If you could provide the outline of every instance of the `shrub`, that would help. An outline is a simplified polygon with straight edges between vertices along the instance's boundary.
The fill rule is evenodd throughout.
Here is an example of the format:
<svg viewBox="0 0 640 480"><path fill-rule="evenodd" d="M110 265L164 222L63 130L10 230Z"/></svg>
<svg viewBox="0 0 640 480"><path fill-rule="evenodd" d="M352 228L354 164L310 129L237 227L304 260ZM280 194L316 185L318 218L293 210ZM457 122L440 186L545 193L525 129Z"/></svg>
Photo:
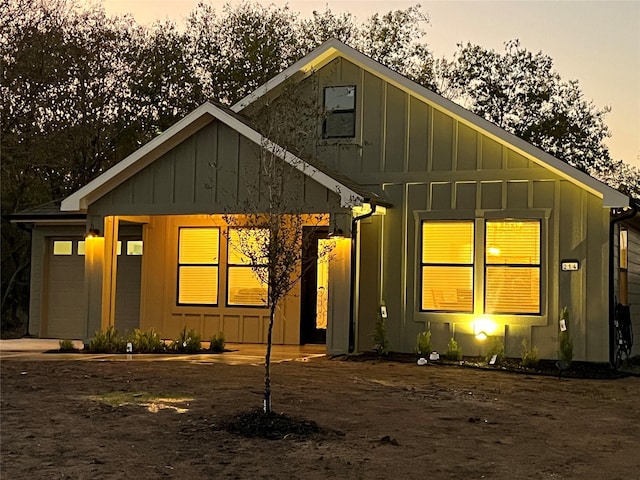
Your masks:
<svg viewBox="0 0 640 480"><path fill-rule="evenodd" d="M425 331L421 332L417 335L417 338L415 350L416 354L423 356L426 356L430 354L432 350L431 339L431 331Z"/></svg>
<svg viewBox="0 0 640 480"><path fill-rule="evenodd" d="M374 351L380 356L386 355L389 350L389 341L387 335L386 324L385 320L379 312L378 317L375 325L375 329L372 336L374 343Z"/></svg>
<svg viewBox="0 0 640 480"><path fill-rule="evenodd" d="M133 351L137 353L162 353L166 351L166 345L155 330L151 329L148 331L143 331L136 328L133 332L130 339Z"/></svg>
<svg viewBox="0 0 640 480"><path fill-rule="evenodd" d="M529 368L534 368L538 366L539 361L538 356L538 352L537 347L530 347L526 339L523 339L522 344L522 366Z"/></svg>
<svg viewBox="0 0 640 480"><path fill-rule="evenodd" d="M64 339L59 341L59 351L62 352L77 352L78 350L74 345L72 340L68 339Z"/></svg>
<svg viewBox="0 0 640 480"><path fill-rule="evenodd" d="M573 357L573 343L569 333L569 312L567 307L562 308L560 324L564 323L565 330L559 329L559 360L563 362L567 367L571 364Z"/></svg>
<svg viewBox="0 0 640 480"><path fill-rule="evenodd" d="M214 335L210 338L210 342L209 351L216 353L220 353L224 352L225 348L225 343L224 332L219 333Z"/></svg>
<svg viewBox="0 0 640 480"><path fill-rule="evenodd" d="M462 351L457 342L452 337L448 343L447 351L445 357L449 360L458 361L462 359Z"/></svg>
<svg viewBox="0 0 640 480"><path fill-rule="evenodd" d="M170 346L170 350L180 353L196 353L201 351L201 337L192 329L187 331L185 326L176 340L173 341Z"/></svg>
<svg viewBox="0 0 640 480"><path fill-rule="evenodd" d="M105 332L98 331L90 342L89 345L88 350L93 353L124 353L126 350L126 340L118 336L118 332L113 326L109 326Z"/></svg>
<svg viewBox="0 0 640 480"><path fill-rule="evenodd" d="M491 359L495 354L496 357L495 364L499 364L505 359L504 345L500 338L494 337L493 342L487 351L486 358L487 363L489 363Z"/></svg>

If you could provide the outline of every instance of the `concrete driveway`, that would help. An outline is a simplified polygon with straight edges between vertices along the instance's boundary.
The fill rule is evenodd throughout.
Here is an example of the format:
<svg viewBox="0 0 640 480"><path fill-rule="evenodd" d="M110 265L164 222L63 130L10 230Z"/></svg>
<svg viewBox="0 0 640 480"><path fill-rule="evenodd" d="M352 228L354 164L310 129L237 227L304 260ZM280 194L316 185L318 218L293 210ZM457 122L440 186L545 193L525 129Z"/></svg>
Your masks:
<svg viewBox="0 0 640 480"><path fill-rule="evenodd" d="M189 355L175 354L96 354L58 353L54 352L59 348L59 340L53 339L22 338L18 339L0 340L0 359L4 360L13 358L45 361L52 360L89 361L181 361L196 363L253 364L258 365L264 365L265 345L257 344L226 344L226 349L230 351L220 354L193 354ZM288 361L303 361L324 356L326 352L325 345L273 345L272 350L272 362L276 363ZM82 341L74 341L76 347L82 348Z"/></svg>

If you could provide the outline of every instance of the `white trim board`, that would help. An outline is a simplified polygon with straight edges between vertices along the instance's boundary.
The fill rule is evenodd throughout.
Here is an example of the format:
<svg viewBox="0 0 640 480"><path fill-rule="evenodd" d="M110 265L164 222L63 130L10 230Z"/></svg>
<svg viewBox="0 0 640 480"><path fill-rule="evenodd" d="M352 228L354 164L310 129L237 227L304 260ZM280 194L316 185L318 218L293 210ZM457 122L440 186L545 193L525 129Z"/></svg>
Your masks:
<svg viewBox="0 0 640 480"><path fill-rule="evenodd" d="M62 201L60 211L77 212L86 212L89 205L130 178L191 135L216 119L220 121L258 145L272 153L324 187L340 196L342 207L350 207L360 205L365 198L340 182L309 164L263 136L258 132L228 113L208 101L189 114L158 136Z"/></svg>
<svg viewBox="0 0 640 480"><path fill-rule="evenodd" d="M479 130L487 136L512 149L541 166L550 170L602 199L604 208L626 207L630 205L629 197L562 161L477 115L388 68L336 39L330 39L313 51L239 101L231 107L232 111L239 112L299 72L306 76L329 63L338 57L343 57L372 74L382 78L398 88L424 101L430 105L466 125Z"/></svg>

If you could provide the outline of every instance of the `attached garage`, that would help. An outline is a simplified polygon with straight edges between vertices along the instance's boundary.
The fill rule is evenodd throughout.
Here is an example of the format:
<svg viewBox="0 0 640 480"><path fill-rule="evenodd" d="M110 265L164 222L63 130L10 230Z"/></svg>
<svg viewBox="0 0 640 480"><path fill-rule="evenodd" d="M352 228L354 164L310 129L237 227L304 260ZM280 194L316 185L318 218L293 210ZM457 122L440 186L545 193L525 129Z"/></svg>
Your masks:
<svg viewBox="0 0 640 480"><path fill-rule="evenodd" d="M87 330L87 294L85 268L86 254L86 214L61 214L58 203L54 202L12 215L11 221L30 231L32 236L30 316L28 327L29 334L42 338L83 339L91 338L95 332ZM118 264L117 291L115 296L116 328L121 332L130 331L140 326L140 297L143 247L142 236L142 225L124 222L117 244L117 260Z"/></svg>
<svg viewBox="0 0 640 480"><path fill-rule="evenodd" d="M48 246L46 272L44 303L43 307L46 313L46 320L41 327L40 332L41 337L80 339L84 337L86 321L86 297L84 293L84 238L80 237L49 237L47 242Z"/></svg>

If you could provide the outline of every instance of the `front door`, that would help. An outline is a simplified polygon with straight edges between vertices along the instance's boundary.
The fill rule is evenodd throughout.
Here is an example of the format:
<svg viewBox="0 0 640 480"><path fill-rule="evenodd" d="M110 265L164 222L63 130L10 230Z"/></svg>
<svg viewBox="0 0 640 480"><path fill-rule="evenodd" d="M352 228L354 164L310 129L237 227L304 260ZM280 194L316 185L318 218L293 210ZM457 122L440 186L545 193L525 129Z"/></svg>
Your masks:
<svg viewBox="0 0 640 480"><path fill-rule="evenodd" d="M141 234L133 236L120 236L118 248L116 284L115 319L115 327L121 333L132 331L140 326L141 273L143 249Z"/></svg>
<svg viewBox="0 0 640 480"><path fill-rule="evenodd" d="M316 227L305 227L302 263L304 270L301 282L301 307L300 344L326 344L326 334L328 314L328 273L330 246L327 229L320 229Z"/></svg>

